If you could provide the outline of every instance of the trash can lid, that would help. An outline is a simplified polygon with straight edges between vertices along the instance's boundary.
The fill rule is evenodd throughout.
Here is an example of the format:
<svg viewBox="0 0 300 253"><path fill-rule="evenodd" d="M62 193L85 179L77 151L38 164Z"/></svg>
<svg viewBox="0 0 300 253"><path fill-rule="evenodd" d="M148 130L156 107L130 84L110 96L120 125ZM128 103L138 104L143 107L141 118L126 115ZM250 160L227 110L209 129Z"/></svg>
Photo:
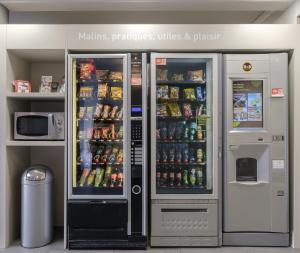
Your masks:
<svg viewBox="0 0 300 253"><path fill-rule="evenodd" d="M44 169L38 168L40 169L32 168L28 170L27 169L26 178L27 180L32 181L41 181L45 180L46 176L46 171Z"/></svg>
<svg viewBox="0 0 300 253"><path fill-rule="evenodd" d="M21 180L23 184L28 184L47 183L53 181L54 178L51 169L44 165L34 165L32 166L31 166L25 170L22 176L22 180Z"/></svg>

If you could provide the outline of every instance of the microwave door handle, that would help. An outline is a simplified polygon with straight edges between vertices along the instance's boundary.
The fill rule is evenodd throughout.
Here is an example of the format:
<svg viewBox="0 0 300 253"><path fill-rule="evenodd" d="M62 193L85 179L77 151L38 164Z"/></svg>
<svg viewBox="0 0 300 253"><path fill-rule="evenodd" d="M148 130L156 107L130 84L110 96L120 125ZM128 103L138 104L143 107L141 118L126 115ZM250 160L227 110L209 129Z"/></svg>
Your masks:
<svg viewBox="0 0 300 253"><path fill-rule="evenodd" d="M54 135L53 131L54 127L54 115L51 113L49 113L48 116L48 135L50 138Z"/></svg>

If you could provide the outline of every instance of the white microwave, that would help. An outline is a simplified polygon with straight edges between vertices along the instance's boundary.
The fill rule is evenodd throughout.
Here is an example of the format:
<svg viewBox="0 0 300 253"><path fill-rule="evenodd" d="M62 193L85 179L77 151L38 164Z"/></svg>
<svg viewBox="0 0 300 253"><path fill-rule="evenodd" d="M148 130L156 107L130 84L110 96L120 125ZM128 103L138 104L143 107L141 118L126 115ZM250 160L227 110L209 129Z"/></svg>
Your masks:
<svg viewBox="0 0 300 253"><path fill-rule="evenodd" d="M64 121L64 112L15 112L14 117L14 139L17 140L64 140L64 130L65 126Z"/></svg>

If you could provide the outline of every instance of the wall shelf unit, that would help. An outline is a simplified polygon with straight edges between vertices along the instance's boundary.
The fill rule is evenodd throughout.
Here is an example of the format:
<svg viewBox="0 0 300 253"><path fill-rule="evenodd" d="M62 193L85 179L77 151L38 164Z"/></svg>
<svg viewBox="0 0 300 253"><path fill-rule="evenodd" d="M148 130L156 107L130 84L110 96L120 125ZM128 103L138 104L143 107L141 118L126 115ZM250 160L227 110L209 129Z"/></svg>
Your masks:
<svg viewBox="0 0 300 253"><path fill-rule="evenodd" d="M12 146L10 147L16 146L29 147L33 146L38 147L64 147L65 145L65 141L46 141L48 140L42 141L29 141L31 140L21 141L17 140L15 141L8 141L6 142L6 146Z"/></svg>
<svg viewBox="0 0 300 253"><path fill-rule="evenodd" d="M6 97L12 99L33 100L42 101L40 100L51 101L61 101L65 100L65 94L63 93L43 93L37 92L27 93L23 93L7 92Z"/></svg>
<svg viewBox="0 0 300 253"><path fill-rule="evenodd" d="M62 93L40 93L39 89L41 81L41 76L52 76L54 82L60 82L65 74L65 50L60 50L38 49L39 50L16 49L5 50L6 69L5 73L4 95L5 107L4 105L5 127L4 148L5 180L6 184L5 189L6 201L5 205L6 211L5 217L6 223L6 237L5 242L6 246L19 239L20 235L20 179L23 172L27 167L36 164L43 164L51 168L54 174L54 227L64 227L64 192L66 156L66 140L15 140L14 137L14 112L65 112L66 106L66 94ZM32 93L15 93L12 84L12 80L28 80L32 82ZM67 135L65 128L65 139Z"/></svg>

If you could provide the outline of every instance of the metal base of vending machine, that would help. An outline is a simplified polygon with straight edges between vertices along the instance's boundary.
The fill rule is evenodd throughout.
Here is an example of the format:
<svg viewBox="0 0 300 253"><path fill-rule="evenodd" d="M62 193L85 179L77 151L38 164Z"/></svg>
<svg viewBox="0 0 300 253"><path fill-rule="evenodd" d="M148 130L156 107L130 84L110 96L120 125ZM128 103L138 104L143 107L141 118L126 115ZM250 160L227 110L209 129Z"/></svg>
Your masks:
<svg viewBox="0 0 300 253"><path fill-rule="evenodd" d="M147 237L140 234L134 234L128 235L127 227L128 221L128 204L127 200L111 200L89 201L80 201L70 201L68 204L68 248L71 249L147 249Z"/></svg>
<svg viewBox="0 0 300 253"><path fill-rule="evenodd" d="M281 247L285 247L289 246L290 242L289 241L289 233L250 233L244 232L246 233L223 233L223 245L226 246L263 246L276 247L274 246Z"/></svg>
<svg viewBox="0 0 300 253"><path fill-rule="evenodd" d="M151 241L151 246L179 247L197 246L200 247L215 247L220 245L218 226L219 215L218 208L218 200L202 200L188 201L156 200L152 202L152 215L151 228L152 232Z"/></svg>

